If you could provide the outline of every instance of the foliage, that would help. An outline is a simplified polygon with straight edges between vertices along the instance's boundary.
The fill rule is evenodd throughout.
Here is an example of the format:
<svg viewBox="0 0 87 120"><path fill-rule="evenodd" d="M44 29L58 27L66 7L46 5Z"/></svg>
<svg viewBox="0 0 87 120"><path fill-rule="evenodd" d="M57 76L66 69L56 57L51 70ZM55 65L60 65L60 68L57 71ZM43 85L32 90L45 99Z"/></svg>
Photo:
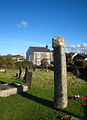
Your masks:
<svg viewBox="0 0 87 120"><path fill-rule="evenodd" d="M0 58L0 66L1 68L4 62L4 59L1 55Z"/></svg>
<svg viewBox="0 0 87 120"><path fill-rule="evenodd" d="M51 63L48 65L48 69L53 70L54 70L54 65L55 64Z"/></svg>
<svg viewBox="0 0 87 120"><path fill-rule="evenodd" d="M87 65L87 61L86 60L82 60L82 57L80 56L78 56L78 59L74 59L73 61L72 57L73 53L67 53L66 56L67 67L67 71L72 72L74 75L79 76L85 76L87 73L87 69L86 71L87 67L86 69ZM80 58L81 58L81 59L80 60Z"/></svg>
<svg viewBox="0 0 87 120"><path fill-rule="evenodd" d="M11 56L7 55L8 56L0 56L0 67L7 68L12 68L13 64L13 60L12 60Z"/></svg>
<svg viewBox="0 0 87 120"><path fill-rule="evenodd" d="M77 60L75 61L75 65L77 65L79 67L86 67L87 65L87 61L85 60Z"/></svg>
<svg viewBox="0 0 87 120"><path fill-rule="evenodd" d="M47 59L42 59L41 62L41 68L46 68L48 66L48 62Z"/></svg>
<svg viewBox="0 0 87 120"><path fill-rule="evenodd" d="M20 68L19 67L25 68L27 65L28 68L32 68L33 64L32 62L28 61L22 61L20 62L15 62L14 64L16 68Z"/></svg>
<svg viewBox="0 0 87 120"><path fill-rule="evenodd" d="M67 65L73 65L74 63L73 59L72 58L73 53L66 53L66 61Z"/></svg>
<svg viewBox="0 0 87 120"><path fill-rule="evenodd" d="M84 57L87 58L87 54L84 54Z"/></svg>

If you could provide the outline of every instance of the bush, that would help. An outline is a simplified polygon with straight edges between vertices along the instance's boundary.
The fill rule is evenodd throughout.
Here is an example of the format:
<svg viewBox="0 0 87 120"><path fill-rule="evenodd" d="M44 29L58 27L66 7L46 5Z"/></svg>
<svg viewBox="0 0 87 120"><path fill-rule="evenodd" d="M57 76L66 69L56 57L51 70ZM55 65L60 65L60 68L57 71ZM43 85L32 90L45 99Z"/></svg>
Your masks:
<svg viewBox="0 0 87 120"><path fill-rule="evenodd" d="M3 56L0 56L0 66L1 68L4 62L4 60Z"/></svg>
<svg viewBox="0 0 87 120"><path fill-rule="evenodd" d="M73 72L75 69L75 67L70 65L67 65L67 71L69 72Z"/></svg>
<svg viewBox="0 0 87 120"><path fill-rule="evenodd" d="M72 58L73 53L66 53L66 61L67 65L73 65L74 63L73 59Z"/></svg>
<svg viewBox="0 0 87 120"><path fill-rule="evenodd" d="M47 59L42 59L41 62L41 68L47 68L48 67L48 63Z"/></svg>
<svg viewBox="0 0 87 120"><path fill-rule="evenodd" d="M75 65L77 65L79 67L84 67L82 68L87 67L87 61L85 60L77 60L75 61Z"/></svg>
<svg viewBox="0 0 87 120"><path fill-rule="evenodd" d="M78 69L80 73L80 75L85 76L87 75L87 67L83 68L84 67L79 67Z"/></svg>
<svg viewBox="0 0 87 120"><path fill-rule="evenodd" d="M53 70L54 70L54 63L53 65L52 63L48 65L48 69Z"/></svg>
<svg viewBox="0 0 87 120"><path fill-rule="evenodd" d="M81 75L81 73L77 67L76 66L73 72L74 75L79 76Z"/></svg>
<svg viewBox="0 0 87 120"><path fill-rule="evenodd" d="M13 66L13 61L11 57L12 56L6 55L8 56L0 56L0 67L7 68L12 68Z"/></svg>
<svg viewBox="0 0 87 120"><path fill-rule="evenodd" d="M15 62L14 64L14 67L19 68L19 67L26 68L24 67L28 66L28 68L32 68L33 64L32 62L28 61L23 61L19 62Z"/></svg>

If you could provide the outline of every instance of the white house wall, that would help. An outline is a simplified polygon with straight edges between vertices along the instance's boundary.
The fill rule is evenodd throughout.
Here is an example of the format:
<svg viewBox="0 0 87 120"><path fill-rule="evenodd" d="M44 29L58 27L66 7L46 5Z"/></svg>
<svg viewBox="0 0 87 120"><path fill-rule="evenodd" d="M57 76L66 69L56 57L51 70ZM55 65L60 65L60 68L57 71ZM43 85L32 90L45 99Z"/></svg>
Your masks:
<svg viewBox="0 0 87 120"><path fill-rule="evenodd" d="M41 60L45 58L49 59L48 60L49 65L50 63L52 58L50 58L54 56L52 56L52 52L34 52L34 64L39 65L41 64Z"/></svg>
<svg viewBox="0 0 87 120"><path fill-rule="evenodd" d="M33 62L33 64L35 64L39 66L41 64L41 60L45 58L49 59L48 60L49 65L52 60L53 62L53 53L51 52L33 52L32 49L29 48L26 53L26 60Z"/></svg>

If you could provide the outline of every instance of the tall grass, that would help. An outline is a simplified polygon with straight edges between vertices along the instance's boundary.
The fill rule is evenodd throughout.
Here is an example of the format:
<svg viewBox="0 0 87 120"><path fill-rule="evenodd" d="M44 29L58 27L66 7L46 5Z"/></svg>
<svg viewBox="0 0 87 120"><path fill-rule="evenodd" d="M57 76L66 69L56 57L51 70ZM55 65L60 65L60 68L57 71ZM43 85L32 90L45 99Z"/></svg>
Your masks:
<svg viewBox="0 0 87 120"><path fill-rule="evenodd" d="M46 72L45 70L41 70L37 69L36 70L33 74L32 87L26 92L22 94L13 95L9 97L5 98L0 98L0 120L38 120L57 120L57 116L60 115L69 115L73 116L86 117L87 111L86 113L87 102L79 99L74 100L70 99L68 101L68 106L67 108L62 110L58 110L54 109L53 105L54 91L54 76L53 71L50 71ZM70 73L68 73L68 96L70 96L73 94L78 94L81 96L87 95L87 83L81 79L77 78L77 77ZM9 70L6 74L6 75L2 73L0 75L0 80L7 82L11 82L22 81L22 79L19 80L15 79L15 77L14 76L17 71L18 70Z"/></svg>

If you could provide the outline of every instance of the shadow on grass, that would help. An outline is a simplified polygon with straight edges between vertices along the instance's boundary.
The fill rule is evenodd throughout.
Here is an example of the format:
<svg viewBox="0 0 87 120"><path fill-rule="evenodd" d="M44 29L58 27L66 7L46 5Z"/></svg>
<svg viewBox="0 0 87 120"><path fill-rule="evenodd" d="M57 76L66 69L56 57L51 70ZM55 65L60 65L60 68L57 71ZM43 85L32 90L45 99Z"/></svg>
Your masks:
<svg viewBox="0 0 87 120"><path fill-rule="evenodd" d="M0 84L6 84L6 82L2 81L0 81Z"/></svg>
<svg viewBox="0 0 87 120"><path fill-rule="evenodd" d="M38 97L25 92L21 94L19 94L26 98L34 101L48 107L60 112L62 112L69 115L76 117L80 117L76 115L65 110L61 109L54 108L54 104L53 101L51 101L41 98Z"/></svg>
<svg viewBox="0 0 87 120"><path fill-rule="evenodd" d="M85 75L78 75L72 72L71 71L72 74L80 79L81 79L87 82L87 76ZM87 73L86 72L86 74L87 74Z"/></svg>
<svg viewBox="0 0 87 120"><path fill-rule="evenodd" d="M83 116L87 118L87 99L85 102L85 105L83 106L85 115L86 116Z"/></svg>

